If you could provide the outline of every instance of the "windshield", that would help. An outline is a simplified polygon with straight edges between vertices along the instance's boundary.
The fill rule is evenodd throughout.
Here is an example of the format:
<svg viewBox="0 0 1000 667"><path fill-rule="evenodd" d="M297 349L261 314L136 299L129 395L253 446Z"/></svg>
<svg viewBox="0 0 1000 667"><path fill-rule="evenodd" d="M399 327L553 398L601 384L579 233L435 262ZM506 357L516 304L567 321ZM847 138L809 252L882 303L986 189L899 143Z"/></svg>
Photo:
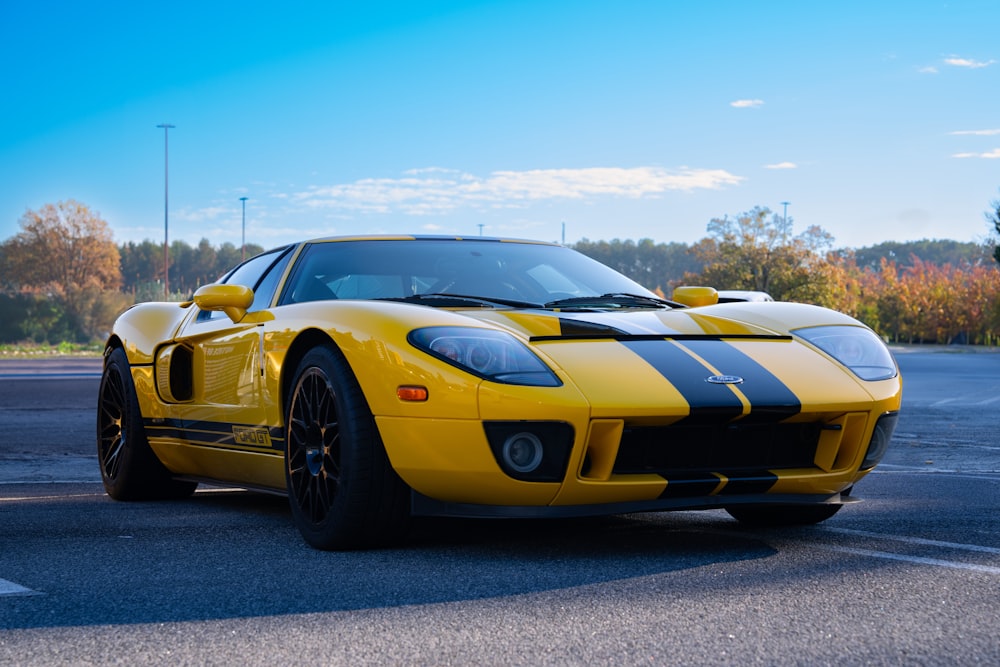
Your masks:
<svg viewBox="0 0 1000 667"><path fill-rule="evenodd" d="M490 240L466 240L421 238L413 240L365 240L318 242L310 244L301 254L282 299L283 303L332 299L403 299L425 294L468 296L496 300L503 305L538 306L561 300L610 294L632 294L655 298L654 294L619 273L571 249L556 245Z"/></svg>

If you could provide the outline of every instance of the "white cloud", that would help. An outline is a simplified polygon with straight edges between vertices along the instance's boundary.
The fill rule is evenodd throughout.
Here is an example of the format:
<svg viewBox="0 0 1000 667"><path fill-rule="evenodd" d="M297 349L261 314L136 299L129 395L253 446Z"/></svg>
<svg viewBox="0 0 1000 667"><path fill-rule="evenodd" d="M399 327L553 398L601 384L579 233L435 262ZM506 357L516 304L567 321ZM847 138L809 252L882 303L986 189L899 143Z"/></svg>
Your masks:
<svg viewBox="0 0 1000 667"><path fill-rule="evenodd" d="M994 159L1000 159L1000 148L997 148L984 153L961 153L955 154L951 157L958 158L971 158Z"/></svg>
<svg viewBox="0 0 1000 667"><path fill-rule="evenodd" d="M951 56L944 59L945 64L956 67L960 67L974 69L985 68L995 63L995 60L981 61L955 56Z"/></svg>
<svg viewBox="0 0 1000 667"><path fill-rule="evenodd" d="M958 131L954 131L949 134L953 135L964 135L985 136L989 136L1000 135L1000 129L986 129L984 130L976 130Z"/></svg>
<svg viewBox="0 0 1000 667"><path fill-rule="evenodd" d="M759 99L741 99L730 102L730 106L737 108L755 108L764 105L764 101Z"/></svg>
<svg viewBox="0 0 1000 667"><path fill-rule="evenodd" d="M791 169L796 169L799 167L796 163L785 161L786 162L774 163L776 164L765 165L766 169L780 170Z"/></svg>
<svg viewBox="0 0 1000 667"><path fill-rule="evenodd" d="M939 71L937 67L933 66L926 66L917 69L918 73L929 74L937 74Z"/></svg>
<svg viewBox="0 0 1000 667"><path fill-rule="evenodd" d="M578 169L543 169L523 171L496 171L484 177L458 171L439 168L410 170L400 178L364 179L348 183L312 187L289 197L292 202L313 209L335 209L360 213L402 213L412 215L440 214L461 208L504 209L525 207L531 203L550 200L587 200L598 197L617 197L633 199L658 196L666 192L720 188L741 183L744 179L723 170L682 168L672 171L658 167L610 168L597 167Z"/></svg>

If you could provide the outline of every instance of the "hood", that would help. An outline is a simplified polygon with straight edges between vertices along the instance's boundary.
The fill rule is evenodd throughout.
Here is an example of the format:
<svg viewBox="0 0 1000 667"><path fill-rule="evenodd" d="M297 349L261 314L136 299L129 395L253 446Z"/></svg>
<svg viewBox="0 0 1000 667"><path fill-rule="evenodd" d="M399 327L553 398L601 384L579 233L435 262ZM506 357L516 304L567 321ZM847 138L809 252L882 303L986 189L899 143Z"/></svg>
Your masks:
<svg viewBox="0 0 1000 667"><path fill-rule="evenodd" d="M685 336L766 336L787 335L787 333L747 322L706 313L705 309L661 310L636 309L621 311L598 311L590 312L568 311L498 310L463 311L463 314L499 325L533 342L554 337L571 339L610 338Z"/></svg>
<svg viewBox="0 0 1000 667"><path fill-rule="evenodd" d="M805 412L821 411L825 416L870 409L873 397L863 382L836 361L778 327L777 311L765 313L768 326L750 321L752 310L711 307L691 309L611 312L484 311L464 314L499 325L527 339L532 348L557 368L564 380L575 384L590 401L593 418L617 416L639 420L652 416L716 423L739 419L743 422L783 421ZM786 315L798 325L855 322L838 313L800 304L789 304Z"/></svg>

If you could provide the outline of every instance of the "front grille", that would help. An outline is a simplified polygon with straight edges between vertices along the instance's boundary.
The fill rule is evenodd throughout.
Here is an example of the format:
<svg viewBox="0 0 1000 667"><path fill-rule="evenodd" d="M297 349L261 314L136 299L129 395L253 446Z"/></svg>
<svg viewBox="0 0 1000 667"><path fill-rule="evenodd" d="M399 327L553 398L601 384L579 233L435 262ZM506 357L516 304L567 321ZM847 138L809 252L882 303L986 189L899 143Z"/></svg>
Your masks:
<svg viewBox="0 0 1000 667"><path fill-rule="evenodd" d="M791 424L747 424L632 427L624 430L613 470L616 474L656 473L669 478L681 473L706 472L724 472L728 474L766 470L813 467L821 429L817 423L795 423Z"/></svg>

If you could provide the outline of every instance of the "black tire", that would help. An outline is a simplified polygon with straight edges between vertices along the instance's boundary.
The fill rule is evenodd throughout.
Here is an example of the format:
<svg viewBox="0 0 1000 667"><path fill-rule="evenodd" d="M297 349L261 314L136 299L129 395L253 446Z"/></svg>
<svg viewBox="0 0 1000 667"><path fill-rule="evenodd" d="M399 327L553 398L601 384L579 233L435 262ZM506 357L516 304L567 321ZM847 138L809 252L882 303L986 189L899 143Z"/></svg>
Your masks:
<svg viewBox="0 0 1000 667"><path fill-rule="evenodd" d="M805 505L777 505L739 505L727 507L726 511L734 518L743 523L761 526L785 526L808 525L819 523L834 516L843 506L839 504Z"/></svg>
<svg viewBox="0 0 1000 667"><path fill-rule="evenodd" d="M174 480L149 447L127 358L122 348L116 348L107 355L99 389L97 420L97 449L103 484L108 495L115 500L149 500L186 497L193 493L198 484Z"/></svg>
<svg viewBox="0 0 1000 667"><path fill-rule="evenodd" d="M408 489L391 467L367 403L357 381L339 350L327 345L309 350L296 369L287 408L285 465L287 489L294 521L307 543L320 550L338 550L368 548L393 543L403 535L409 515Z"/></svg>

